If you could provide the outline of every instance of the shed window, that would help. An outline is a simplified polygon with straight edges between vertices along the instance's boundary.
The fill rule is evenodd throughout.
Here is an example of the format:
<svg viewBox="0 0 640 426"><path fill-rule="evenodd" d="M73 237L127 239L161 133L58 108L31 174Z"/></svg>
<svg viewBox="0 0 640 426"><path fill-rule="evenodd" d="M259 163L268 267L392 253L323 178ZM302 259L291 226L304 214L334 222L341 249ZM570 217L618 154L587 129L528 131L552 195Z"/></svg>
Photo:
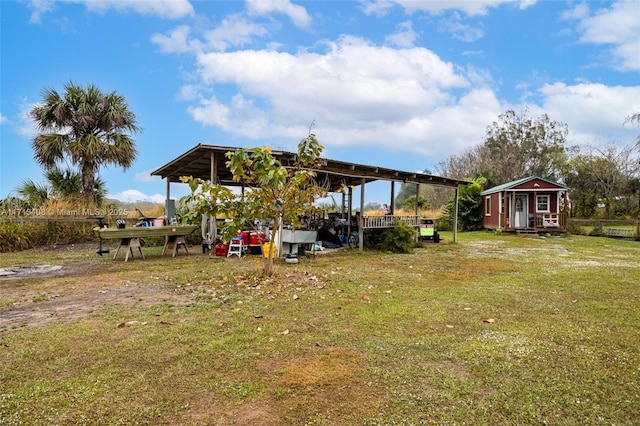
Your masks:
<svg viewBox="0 0 640 426"><path fill-rule="evenodd" d="M485 198L485 215L487 216L491 216L491 198L492 197L488 196L486 197Z"/></svg>
<svg viewBox="0 0 640 426"><path fill-rule="evenodd" d="M550 196L548 195L538 195L536 198L536 208L537 212L550 212Z"/></svg>

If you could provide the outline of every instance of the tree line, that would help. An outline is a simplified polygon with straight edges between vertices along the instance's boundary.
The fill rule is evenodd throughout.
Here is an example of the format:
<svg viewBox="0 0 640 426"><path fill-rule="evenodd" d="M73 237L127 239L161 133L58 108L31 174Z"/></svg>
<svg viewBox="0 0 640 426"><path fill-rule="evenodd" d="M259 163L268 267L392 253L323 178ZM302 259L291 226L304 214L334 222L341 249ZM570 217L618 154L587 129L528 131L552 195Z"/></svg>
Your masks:
<svg viewBox="0 0 640 426"><path fill-rule="evenodd" d="M580 148L567 145L568 125L555 121L545 114L536 118L530 117L527 110L519 113L509 109L488 126L482 142L448 158L436 165L435 174L460 179L474 179L474 185L461 189L461 216L465 202L476 217L471 222L469 228L481 226L480 197L479 193L484 189L529 176L537 176L570 186L570 216L578 218L638 218L640 213L640 136L630 144L610 144ZM416 195L416 185L403 184L395 201L396 205L414 207L417 202L420 207L434 209L447 208L451 196L449 191L433 187L423 189ZM626 118L622 125L640 125L640 112ZM424 173L434 174L427 168Z"/></svg>

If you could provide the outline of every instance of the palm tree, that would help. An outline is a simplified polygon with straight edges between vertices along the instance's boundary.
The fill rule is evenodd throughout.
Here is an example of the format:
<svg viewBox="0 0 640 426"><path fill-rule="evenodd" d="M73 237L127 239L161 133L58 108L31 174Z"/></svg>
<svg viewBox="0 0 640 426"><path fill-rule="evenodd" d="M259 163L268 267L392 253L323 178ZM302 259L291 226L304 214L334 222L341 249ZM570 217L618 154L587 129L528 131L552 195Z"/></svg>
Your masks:
<svg viewBox="0 0 640 426"><path fill-rule="evenodd" d="M101 167L112 164L122 166L125 170L131 166L137 155L134 141L126 132L138 132L135 115L129 110L124 98L114 92L105 94L93 84L85 87L69 82L64 86L65 90L64 97L53 89L46 88L43 92L43 102L29 111L41 134L32 141L35 159L47 169L52 169L60 162L67 160L78 167L81 177L81 193L89 202L96 202L95 184L97 173Z"/></svg>
<svg viewBox="0 0 640 426"><path fill-rule="evenodd" d="M64 170L55 167L46 171L45 176L50 185L50 192L54 195L64 198L70 198L82 193L82 178L81 174L68 168ZM94 200L97 205L102 205L106 195L106 186L104 180L99 176L95 176L93 190Z"/></svg>
<svg viewBox="0 0 640 426"><path fill-rule="evenodd" d="M49 184L51 193L64 197L71 197L76 196L82 193L82 178L79 172L68 169L63 170L56 166L45 171L45 177Z"/></svg>
<svg viewBox="0 0 640 426"><path fill-rule="evenodd" d="M26 179L16 188L16 192L32 207L41 206L48 200L52 198L70 199L82 193L82 178L79 172L68 169L63 170L56 166L52 168L45 171L45 175L46 183L36 183L30 179ZM101 206L106 196L106 187L103 179L98 176L94 182L94 195L96 204Z"/></svg>
<svg viewBox="0 0 640 426"><path fill-rule="evenodd" d="M22 200L26 202L28 206L32 208L42 206L46 202L50 195L50 188L46 184L40 183L36 183L30 179L24 179L16 190Z"/></svg>

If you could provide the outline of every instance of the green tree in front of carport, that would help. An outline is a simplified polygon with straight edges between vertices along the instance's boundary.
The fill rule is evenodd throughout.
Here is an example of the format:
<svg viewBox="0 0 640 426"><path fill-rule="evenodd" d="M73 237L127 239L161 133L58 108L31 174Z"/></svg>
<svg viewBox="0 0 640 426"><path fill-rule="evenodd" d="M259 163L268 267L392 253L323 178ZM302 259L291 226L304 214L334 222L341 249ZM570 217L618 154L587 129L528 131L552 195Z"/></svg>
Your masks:
<svg viewBox="0 0 640 426"><path fill-rule="evenodd" d="M241 149L227 153L227 166L231 170L235 182L242 185L244 189L243 194L236 194L224 186L192 177L183 177L182 181L190 184L191 194L180 200L193 208L188 215L192 219L205 213L211 217L222 215L229 219L222 228L222 235L228 240L242 228L255 226L254 221L269 221L271 225L270 241L274 243L277 230L283 222L299 226L301 217L308 215L315 209L313 205L316 200L326 196L327 190L316 183L316 171L320 166L319 158L323 148L314 134L310 134L300 141L296 158L293 164L285 166L272 155L271 147ZM270 277L274 271L274 256L265 256L264 261L264 273Z"/></svg>

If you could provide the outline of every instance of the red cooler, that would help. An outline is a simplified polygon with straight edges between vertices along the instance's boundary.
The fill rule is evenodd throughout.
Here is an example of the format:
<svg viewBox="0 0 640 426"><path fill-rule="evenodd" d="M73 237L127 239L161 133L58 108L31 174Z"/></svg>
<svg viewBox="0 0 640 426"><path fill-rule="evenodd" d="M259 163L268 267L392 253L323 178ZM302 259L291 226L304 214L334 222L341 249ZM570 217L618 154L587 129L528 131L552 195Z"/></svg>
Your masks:
<svg viewBox="0 0 640 426"><path fill-rule="evenodd" d="M250 245L260 245L264 244L265 240L265 238L264 234L260 233L253 232L251 233L250 234Z"/></svg>
<svg viewBox="0 0 640 426"><path fill-rule="evenodd" d="M237 236L242 238L243 242L243 244L245 247L249 246L250 238L250 233L247 231L239 231L237 235Z"/></svg>

